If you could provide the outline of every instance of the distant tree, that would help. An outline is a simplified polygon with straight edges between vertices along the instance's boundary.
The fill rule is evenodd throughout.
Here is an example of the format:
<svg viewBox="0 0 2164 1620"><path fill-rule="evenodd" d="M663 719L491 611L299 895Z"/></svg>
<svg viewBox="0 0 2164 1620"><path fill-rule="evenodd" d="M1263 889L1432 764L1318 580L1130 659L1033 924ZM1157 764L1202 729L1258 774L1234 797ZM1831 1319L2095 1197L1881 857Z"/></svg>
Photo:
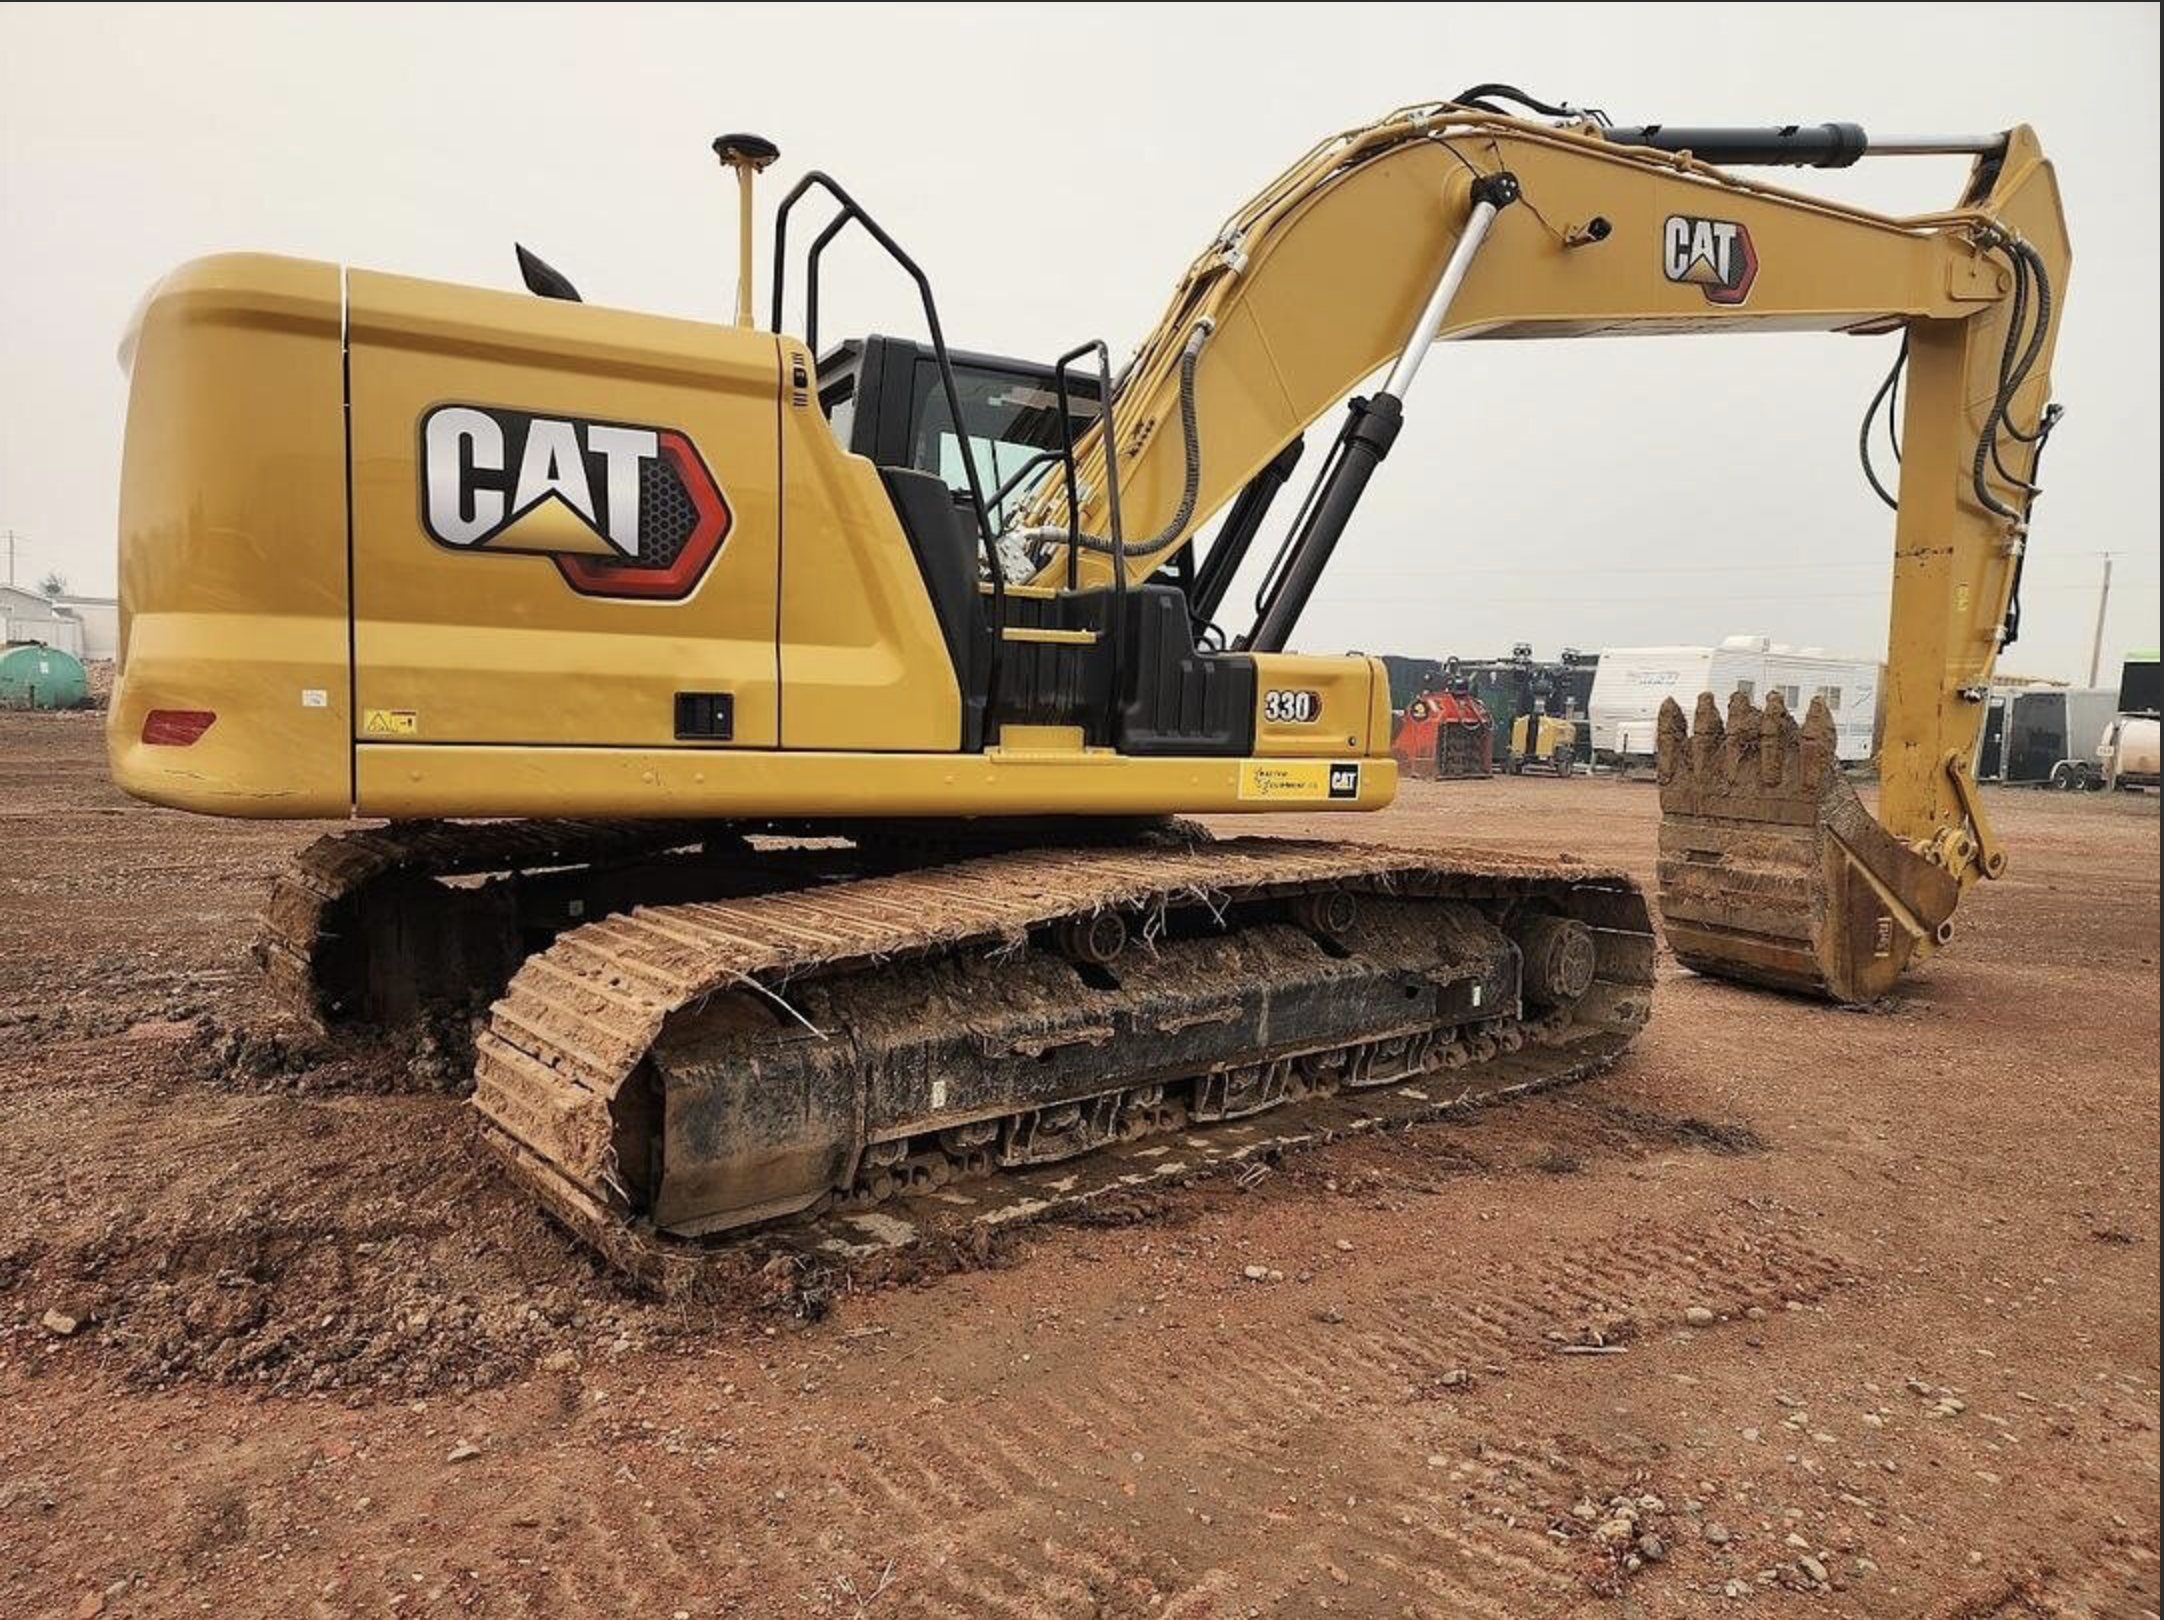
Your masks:
<svg viewBox="0 0 2164 1620"><path fill-rule="evenodd" d="M39 582L39 593L48 598L57 598L66 594L68 589L68 582L65 576L55 569L47 572Z"/></svg>

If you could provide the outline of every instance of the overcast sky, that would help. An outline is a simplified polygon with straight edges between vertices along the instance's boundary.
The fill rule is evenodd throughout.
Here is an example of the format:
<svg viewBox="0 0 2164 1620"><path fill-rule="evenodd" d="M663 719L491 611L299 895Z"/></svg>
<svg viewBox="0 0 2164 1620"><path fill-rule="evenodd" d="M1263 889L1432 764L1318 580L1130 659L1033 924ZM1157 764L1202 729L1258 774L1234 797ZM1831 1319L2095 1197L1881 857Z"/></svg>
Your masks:
<svg viewBox="0 0 2164 1620"><path fill-rule="evenodd" d="M2025 638L2002 668L2069 678L2086 674L2102 552L2118 552L2105 662L2158 638L2158 11L2153 5L1777 6L701 6L680 10L618 5L460 9L0 7L0 527L21 533L20 580L59 570L78 591L110 591L125 386L114 350L132 306L162 272L205 252L255 248L463 282L515 287L514 237L554 260L597 302L725 320L734 274L734 207L706 144L720 129L756 129L783 147L766 201L812 165L839 176L927 266L957 345L1045 358L1091 334L1127 353L1221 218L1323 134L1493 78L1635 122L1759 123L1845 119L1901 134L2035 125L2058 167L2077 258L2054 380L2068 417L2052 445L2029 571ZM1707 641L1740 632L1870 654L1883 649L1891 522L1855 469L1857 418L1891 356L1890 341L1797 335L1453 345L1423 371L1400 439L1301 628L1302 646L1438 655ZM836 250L823 303L829 331L916 330L906 292L870 249ZM1892 212L1952 205L1965 171L1959 160L1889 160L1799 183Z"/></svg>

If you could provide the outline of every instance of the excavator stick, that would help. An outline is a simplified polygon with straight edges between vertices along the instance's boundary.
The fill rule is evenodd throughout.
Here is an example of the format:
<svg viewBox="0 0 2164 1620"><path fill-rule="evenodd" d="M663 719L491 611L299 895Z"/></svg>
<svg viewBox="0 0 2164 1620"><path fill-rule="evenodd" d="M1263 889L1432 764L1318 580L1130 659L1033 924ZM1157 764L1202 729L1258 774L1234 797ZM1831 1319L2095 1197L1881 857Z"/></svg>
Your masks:
<svg viewBox="0 0 2164 1620"><path fill-rule="evenodd" d="M1658 728L1658 777L1662 811L1658 872L1659 905L1669 945L1683 964L1702 974L1864 1005L1886 995L1906 966L1947 942L1961 887L1953 875L1886 831L1866 810L1839 767L1833 718L1822 700L1814 699L1800 728L1776 691L1761 710L1740 692L1732 695L1725 723L1711 694L1701 694L1692 725L1672 698L1663 705Z"/></svg>

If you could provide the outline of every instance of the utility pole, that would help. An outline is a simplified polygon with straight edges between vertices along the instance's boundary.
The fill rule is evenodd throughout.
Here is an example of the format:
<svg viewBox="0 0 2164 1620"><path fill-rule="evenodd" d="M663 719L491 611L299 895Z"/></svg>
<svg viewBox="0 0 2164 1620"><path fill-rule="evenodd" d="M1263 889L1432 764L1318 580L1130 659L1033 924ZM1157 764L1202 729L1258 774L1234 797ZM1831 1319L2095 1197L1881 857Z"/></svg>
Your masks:
<svg viewBox="0 0 2164 1620"><path fill-rule="evenodd" d="M2097 685L2101 664L2101 656L2113 569L2113 554L2106 552L2104 557L2098 609L2093 640L2088 684L2092 689Z"/></svg>
<svg viewBox="0 0 2164 1620"><path fill-rule="evenodd" d="M0 538L5 540L7 547L7 584L11 587L15 585L16 546L19 537L17 531L10 528L0 532Z"/></svg>

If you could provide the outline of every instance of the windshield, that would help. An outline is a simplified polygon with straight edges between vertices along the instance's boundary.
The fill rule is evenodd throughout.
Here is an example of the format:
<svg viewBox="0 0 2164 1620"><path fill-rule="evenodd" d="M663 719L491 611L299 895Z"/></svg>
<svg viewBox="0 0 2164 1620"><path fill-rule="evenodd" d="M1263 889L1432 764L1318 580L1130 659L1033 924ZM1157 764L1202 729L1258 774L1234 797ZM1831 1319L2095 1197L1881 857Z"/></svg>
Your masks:
<svg viewBox="0 0 2164 1620"><path fill-rule="evenodd" d="M936 364L926 359L917 368L921 402L911 457L912 466L937 474L957 494L968 491L963 445L965 436L985 500L992 502L999 488L1035 464L1038 472L1055 464L1062 444L1057 394L1052 382L1011 372L955 364L955 381L962 408L964 434L957 434ZM1073 433L1078 437L1096 415L1095 382L1071 379L1069 400ZM1006 527L1007 509L1018 505L1038 479L1023 475L1011 497L991 510L995 530Z"/></svg>

